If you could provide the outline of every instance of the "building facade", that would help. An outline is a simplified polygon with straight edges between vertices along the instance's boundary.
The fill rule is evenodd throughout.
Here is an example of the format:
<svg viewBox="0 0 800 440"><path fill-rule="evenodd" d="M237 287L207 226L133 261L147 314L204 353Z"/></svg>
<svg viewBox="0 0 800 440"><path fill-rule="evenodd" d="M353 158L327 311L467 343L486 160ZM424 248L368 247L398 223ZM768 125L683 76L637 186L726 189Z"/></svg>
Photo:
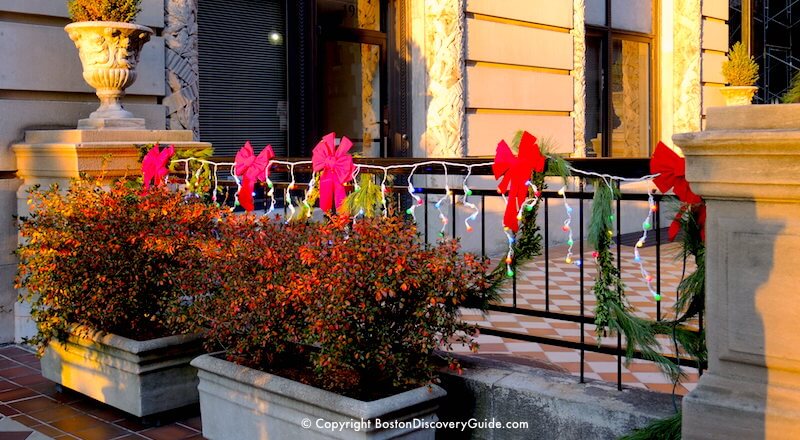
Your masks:
<svg viewBox="0 0 800 440"><path fill-rule="evenodd" d="M212 142L218 155L231 155L247 139L260 147L270 142L280 156L307 156L319 136L332 130L355 140L357 152L366 156L452 157L493 155L497 141L525 128L544 141L553 152L577 156L647 157L657 140L670 141L672 134L701 130L707 107L723 104L718 88L725 83L720 71L731 37L766 42L754 32L772 2L753 0L746 11L740 0L603 0L229 0L142 0L142 12L136 21L157 31L143 51L137 82L129 89L125 104L136 116L146 118L147 129L190 129L197 140ZM23 139L25 130L37 128L72 128L98 106L93 91L83 82L78 54L62 27L69 21L63 0L4 0L0 5L0 204L8 215L0 221L0 341L13 340L13 317L16 232L12 218L17 201L16 157L9 147ZM776 38L770 34L769 54L760 57L776 58Z"/></svg>

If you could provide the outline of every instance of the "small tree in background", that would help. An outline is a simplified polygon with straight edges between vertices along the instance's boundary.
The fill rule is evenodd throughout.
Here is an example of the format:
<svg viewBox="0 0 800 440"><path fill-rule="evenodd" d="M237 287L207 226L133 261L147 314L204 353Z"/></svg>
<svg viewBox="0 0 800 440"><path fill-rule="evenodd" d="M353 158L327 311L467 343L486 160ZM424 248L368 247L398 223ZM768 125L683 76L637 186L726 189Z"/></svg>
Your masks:
<svg viewBox="0 0 800 440"><path fill-rule="evenodd" d="M132 23L140 11L140 4L141 0L69 0L67 4L70 17L74 22L91 21L107 21Z"/></svg>
<svg viewBox="0 0 800 440"><path fill-rule="evenodd" d="M785 104L794 103L800 103L800 70L793 76L789 90L781 97L781 102Z"/></svg>
<svg viewBox="0 0 800 440"><path fill-rule="evenodd" d="M722 72L728 84L732 86L753 86L757 82L759 67L755 60L748 52L746 48L740 41L733 45L728 56L728 60L723 63L722 68Z"/></svg>

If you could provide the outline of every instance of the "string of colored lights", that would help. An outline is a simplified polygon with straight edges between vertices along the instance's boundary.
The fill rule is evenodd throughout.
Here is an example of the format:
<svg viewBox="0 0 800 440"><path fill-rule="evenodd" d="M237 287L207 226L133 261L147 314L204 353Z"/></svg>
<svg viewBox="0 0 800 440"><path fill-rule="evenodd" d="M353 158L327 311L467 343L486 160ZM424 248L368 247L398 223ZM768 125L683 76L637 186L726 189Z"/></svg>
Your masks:
<svg viewBox="0 0 800 440"><path fill-rule="evenodd" d="M654 277L647 271L644 265L644 262L640 255L639 248L643 247L648 235L648 231L652 229L653 216L657 211L657 206L654 200L652 191L648 191L648 214L642 224L643 234L637 242L634 248L634 261L638 263L643 280L645 281L648 289L656 301L661 301L661 296L653 287Z"/></svg>
<svg viewBox="0 0 800 440"><path fill-rule="evenodd" d="M462 184L462 189L464 194L462 198L462 202L464 206L468 208L473 210L473 213L468 216L464 221L465 227L467 232L472 232L473 228L470 223L470 221L474 221L480 213L480 209L473 203L469 202L468 198L472 195L472 190L468 187L467 183L470 176L471 176L472 170L473 169L469 168Z"/></svg>
<svg viewBox="0 0 800 440"><path fill-rule="evenodd" d="M438 235L443 237L449 220L442 206L445 201L455 204L458 200L449 186L449 168L466 168L466 172L462 185L463 195L461 200L463 205L472 211L464 221L467 233L474 230L470 222L476 220L481 208L468 201L473 192L468 185L468 179L472 176L473 168L492 166L493 162L466 164L444 161L433 160L414 164L399 164L386 166L362 164L356 164L352 175L356 192L360 189L357 177L363 170L372 170L382 172L383 176L381 184L381 200L384 216L388 215L386 196L388 175L391 170L409 169L407 191L413 200L406 212L416 221L416 209L424 204L423 199L418 195L412 179L419 167L440 166L444 169L445 185L445 194L434 203L442 225ZM266 196L270 198L269 214L275 210L274 184L269 178L269 168L274 164L285 165L289 170L291 181L284 191L287 208L290 213L288 218L293 218L297 211L289 193L296 187L295 166L312 164L312 161L288 161L272 159L268 163L264 172L269 190ZM219 186L218 169L229 165L231 174L237 185L237 193L233 206L239 206L238 193L241 188L241 182L235 171L235 163L215 162L196 158L175 159L173 163L184 162L186 173L186 183L189 183L189 162L194 161L212 166L214 176L214 193L211 199L215 201ZM643 235L634 249L635 261L639 263L642 275L655 299L660 301L660 297L652 286L653 278L645 269L638 249L644 245L648 232L652 227L652 217L656 207L652 194L648 193L649 215L643 223ZM573 259L574 236L571 225L573 209L566 195L566 187L562 187L557 193L563 200L565 211L565 219L561 228L567 236L567 252L564 262L581 266L582 259ZM635 178L629 178L582 170L568 165L569 171L574 175L600 178L613 190L612 181L625 182L639 182L651 180L660 174L653 174ZM533 196L526 199L518 208L517 220L523 220L523 210L532 210L541 198L541 191L531 182L525 183L532 188ZM507 274L510 278L514 275L513 266L515 235L509 228L504 227L509 247L506 257ZM316 183L313 173L303 200L309 218L314 209L309 202L309 195ZM353 219L363 215L363 208ZM506 204L510 201L501 194ZM609 230L611 236L614 232Z"/></svg>

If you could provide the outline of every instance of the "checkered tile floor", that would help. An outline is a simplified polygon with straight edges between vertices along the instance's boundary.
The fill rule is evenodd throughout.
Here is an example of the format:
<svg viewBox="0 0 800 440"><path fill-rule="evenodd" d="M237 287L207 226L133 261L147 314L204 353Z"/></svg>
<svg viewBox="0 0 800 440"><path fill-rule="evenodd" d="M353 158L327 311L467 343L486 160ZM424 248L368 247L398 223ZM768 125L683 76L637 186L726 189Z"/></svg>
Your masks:
<svg viewBox="0 0 800 440"><path fill-rule="evenodd" d="M544 259L540 257L517 270L517 291L515 299L510 286L503 292L503 305L527 309L544 310L549 306L549 311L577 315L581 312L580 267L565 262L566 247L550 248L549 291L546 295ZM579 376L581 370L580 351L573 349L509 339L488 335L479 335L480 356L504 358L508 360L532 358L551 362L562 369ZM488 328L577 342L581 341L581 324L541 318L493 312L484 316L473 310L464 310L464 319ZM638 316L656 319L657 304L642 277L639 264L634 261L634 247L621 246L622 277L626 286L625 295ZM674 318L675 291L684 271L682 258L678 260L679 244L661 245L661 316L666 319ZM662 392L672 392L673 384L652 362L634 360L626 367L623 358L621 372L623 386L640 387ZM618 364L616 356L585 351L583 366L585 378L616 382L618 377ZM590 249L584 253L584 314L592 317L596 301L592 291L593 281L597 272ZM693 389L699 376L696 368L684 367L686 376L675 388L675 392L682 395ZM656 246L640 248L645 270L656 276ZM598 344L594 325L585 325L583 333L585 343ZM674 344L666 337L659 339L664 354L674 354ZM600 343L612 347L617 347L617 336L602 337ZM693 261L687 261L685 273L689 274L696 269ZM456 352L468 351L463 347L453 347ZM579 249L576 242L574 254Z"/></svg>

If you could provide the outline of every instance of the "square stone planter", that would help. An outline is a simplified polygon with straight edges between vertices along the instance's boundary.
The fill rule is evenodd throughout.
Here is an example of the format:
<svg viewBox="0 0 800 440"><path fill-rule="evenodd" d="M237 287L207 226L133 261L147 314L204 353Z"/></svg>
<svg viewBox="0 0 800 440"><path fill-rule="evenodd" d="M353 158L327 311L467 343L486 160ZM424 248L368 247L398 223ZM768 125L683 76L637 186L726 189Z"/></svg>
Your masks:
<svg viewBox="0 0 800 440"><path fill-rule="evenodd" d="M189 362L203 352L200 335L179 335L144 341L136 341L116 335L90 331L86 337L79 337L73 331L65 345L58 342L51 342L41 359L42 376L68 388L136 416L142 417L198 403L197 378L196 371Z"/></svg>
<svg viewBox="0 0 800 440"><path fill-rule="evenodd" d="M203 436L211 440L235 439L240 440L275 439L416 439L434 440L436 430L422 425L439 421L436 415L439 400L447 394L439 386L422 387L378 400L367 402L343 396L271 374L249 368L209 355L202 355L191 362L198 370ZM391 421L403 422L391 426ZM375 426L379 419L381 426Z"/></svg>

